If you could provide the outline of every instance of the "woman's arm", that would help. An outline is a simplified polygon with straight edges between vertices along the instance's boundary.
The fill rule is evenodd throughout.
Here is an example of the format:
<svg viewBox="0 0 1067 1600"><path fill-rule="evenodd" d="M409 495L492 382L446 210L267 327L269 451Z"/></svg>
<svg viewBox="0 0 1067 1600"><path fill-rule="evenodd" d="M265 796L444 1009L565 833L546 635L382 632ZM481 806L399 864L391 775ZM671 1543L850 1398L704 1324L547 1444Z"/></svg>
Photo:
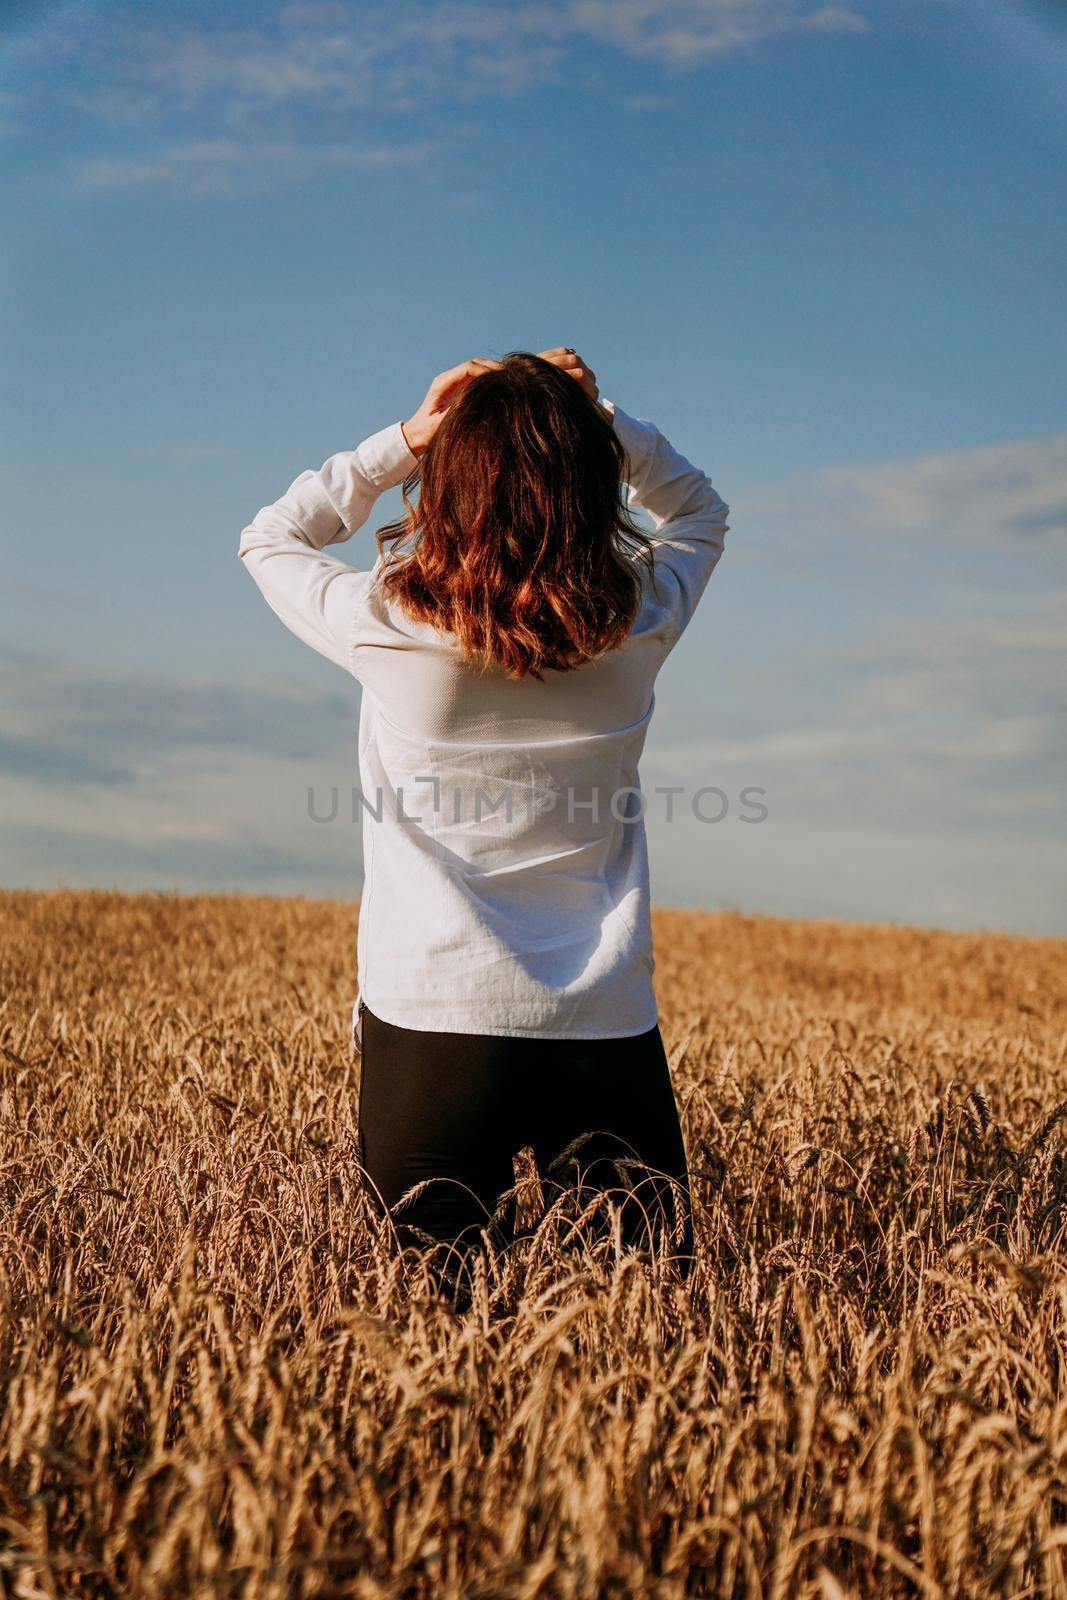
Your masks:
<svg viewBox="0 0 1067 1600"><path fill-rule="evenodd" d="M303 471L279 500L259 511L242 533L238 552L268 602L291 631L322 654L350 671L350 627L371 583L371 572L355 570L336 558L323 553L324 546L345 541L366 522L378 494L406 479L428 446L447 411L472 377L501 363L488 358L474 358L441 373L433 380L418 410L404 422L398 421L363 440L355 449L332 455L318 471Z"/></svg>
<svg viewBox="0 0 1067 1600"><path fill-rule="evenodd" d="M652 421L632 417L612 401L604 400L601 404L612 412L614 427L626 451L630 506L645 510L654 524L655 567L666 569L678 585L675 606L676 639L686 627L723 552L730 510L705 474L674 448Z"/></svg>
<svg viewBox="0 0 1067 1600"><path fill-rule="evenodd" d="M358 571L336 557L324 553L324 547L346 541L366 522L379 494L404 480L417 464L399 420L363 440L355 449L331 455L320 469L303 471L279 500L259 510L240 536L238 554L271 607L290 630L320 653L349 670L350 656L348 641L350 625L370 585L370 571Z"/></svg>

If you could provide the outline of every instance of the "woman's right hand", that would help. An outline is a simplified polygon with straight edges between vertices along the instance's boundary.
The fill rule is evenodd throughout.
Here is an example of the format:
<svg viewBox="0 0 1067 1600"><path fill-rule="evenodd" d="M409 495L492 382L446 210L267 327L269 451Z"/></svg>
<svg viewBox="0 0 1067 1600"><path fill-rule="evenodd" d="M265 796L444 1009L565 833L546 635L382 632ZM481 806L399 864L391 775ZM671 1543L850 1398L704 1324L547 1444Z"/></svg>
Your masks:
<svg viewBox="0 0 1067 1600"><path fill-rule="evenodd" d="M437 375L431 384L418 410L401 424L401 430L408 446L414 456L419 457L425 453L450 406L455 402L463 386L480 373L502 366L500 361L488 358L473 358Z"/></svg>
<svg viewBox="0 0 1067 1600"><path fill-rule="evenodd" d="M612 421L612 414L599 402L599 392L595 372L586 364L578 353L568 348L556 348L539 352L540 357L558 366L576 379L597 405L602 414L608 421Z"/></svg>

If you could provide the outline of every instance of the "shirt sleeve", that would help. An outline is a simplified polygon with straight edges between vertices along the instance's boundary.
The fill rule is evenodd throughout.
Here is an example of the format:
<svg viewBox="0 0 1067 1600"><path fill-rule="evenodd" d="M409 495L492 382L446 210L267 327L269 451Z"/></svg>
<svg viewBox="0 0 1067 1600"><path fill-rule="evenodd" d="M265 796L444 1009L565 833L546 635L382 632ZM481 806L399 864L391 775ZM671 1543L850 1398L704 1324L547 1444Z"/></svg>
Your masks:
<svg viewBox="0 0 1067 1600"><path fill-rule="evenodd" d="M688 624L723 551L730 510L703 471L678 452L651 420L634 418L613 402L605 399L601 403L612 412L615 430L627 454L626 480L630 488L629 504L645 510L653 523L654 566L657 575L666 569L672 588L673 644Z"/></svg>
<svg viewBox="0 0 1067 1600"><path fill-rule="evenodd" d="M303 470L277 502L260 509L241 535L237 552L270 606L294 634L329 659L350 671L349 629L352 621L369 588L372 572L355 569L323 548L346 541L367 521L378 495L403 481L417 464L398 421L363 440L356 448L331 455L319 470Z"/></svg>

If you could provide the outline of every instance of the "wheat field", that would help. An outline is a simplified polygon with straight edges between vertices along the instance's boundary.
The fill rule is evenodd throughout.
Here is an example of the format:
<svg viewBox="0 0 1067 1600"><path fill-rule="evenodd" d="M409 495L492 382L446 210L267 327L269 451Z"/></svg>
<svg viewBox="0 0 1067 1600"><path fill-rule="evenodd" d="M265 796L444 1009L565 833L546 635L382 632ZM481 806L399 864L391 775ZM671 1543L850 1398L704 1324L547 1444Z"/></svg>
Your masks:
<svg viewBox="0 0 1067 1600"><path fill-rule="evenodd" d="M519 1163L516 1184L535 1226L516 1247L483 1255L471 1305L460 1313L437 1292L417 1253L398 1255L368 1212L355 1169L358 1062L349 1045L356 907L295 899L4 891L0 936L0 1586L11 1596L326 1597L522 1600L1048 1596L1067 1595L1067 1256L1067 966L1065 942L661 910L654 914L660 1011L691 1163L699 1265L681 1282L656 1254L628 1253L555 1210L538 1215L536 1171Z"/></svg>

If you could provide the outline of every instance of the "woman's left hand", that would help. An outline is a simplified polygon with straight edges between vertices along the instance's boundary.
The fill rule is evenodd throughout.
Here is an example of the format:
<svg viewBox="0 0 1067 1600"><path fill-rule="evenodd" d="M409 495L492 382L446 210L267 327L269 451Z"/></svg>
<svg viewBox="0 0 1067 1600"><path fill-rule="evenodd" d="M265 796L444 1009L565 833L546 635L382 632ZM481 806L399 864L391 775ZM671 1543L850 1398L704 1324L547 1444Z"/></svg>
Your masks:
<svg viewBox="0 0 1067 1600"><path fill-rule="evenodd" d="M406 442L413 455L420 456L425 452L447 411L457 398L463 386L472 378L485 371L502 365L501 361L485 358L474 358L441 373L433 380L418 410L401 425Z"/></svg>
<svg viewBox="0 0 1067 1600"><path fill-rule="evenodd" d="M543 358L573 376L594 402L603 416L610 422L614 421L613 412L608 410L600 401L596 373L584 362L582 357L571 347L556 347L538 353Z"/></svg>

